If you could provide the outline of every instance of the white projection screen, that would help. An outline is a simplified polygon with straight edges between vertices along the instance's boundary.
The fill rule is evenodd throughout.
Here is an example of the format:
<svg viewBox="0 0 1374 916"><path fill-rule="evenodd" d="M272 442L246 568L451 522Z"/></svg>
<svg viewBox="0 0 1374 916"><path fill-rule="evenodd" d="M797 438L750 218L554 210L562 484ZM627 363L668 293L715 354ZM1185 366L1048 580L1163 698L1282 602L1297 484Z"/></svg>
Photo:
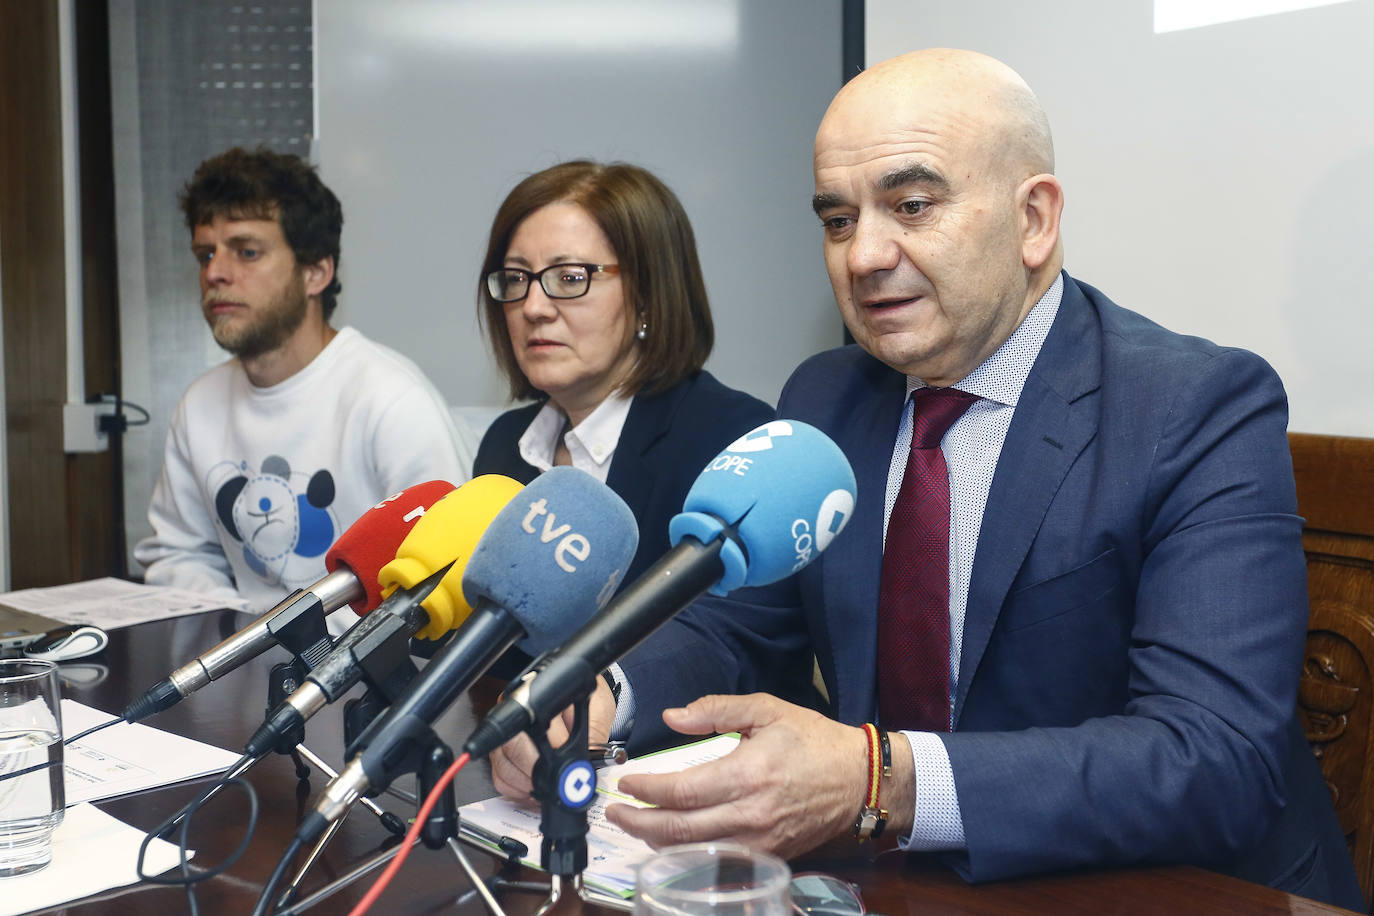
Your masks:
<svg viewBox="0 0 1374 916"><path fill-rule="evenodd" d="M319 165L345 205L340 320L415 359L453 406L496 407L505 403L506 389L495 373L475 320L477 277L493 213L513 184L532 172L575 157L630 161L653 170L677 193L693 224L715 321L716 345L707 367L723 381L772 403L792 369L810 353L840 343L842 334L820 253L821 233L811 208L811 149L815 126L841 82L841 0L483 0L322 0L315 6Z"/></svg>
<svg viewBox="0 0 1374 916"><path fill-rule="evenodd" d="M1374 437L1374 103L1374 0L1357 0L1156 34L1151 0L967 1L952 3L869 0L866 6L866 63L929 45L971 48L1001 58L1020 72L1039 95L1054 128L1058 173L1066 189L1064 228L1067 271L1168 327L1259 352L1275 366L1289 391L1291 431Z"/></svg>

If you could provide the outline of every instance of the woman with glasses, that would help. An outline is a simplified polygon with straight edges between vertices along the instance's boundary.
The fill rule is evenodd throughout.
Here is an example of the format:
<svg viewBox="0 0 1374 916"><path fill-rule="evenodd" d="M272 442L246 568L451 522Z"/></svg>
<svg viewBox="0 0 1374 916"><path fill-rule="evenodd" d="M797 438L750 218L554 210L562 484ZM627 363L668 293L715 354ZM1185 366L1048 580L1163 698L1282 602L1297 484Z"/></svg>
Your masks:
<svg viewBox="0 0 1374 916"><path fill-rule="evenodd" d="M534 403L502 414L487 430L475 459L474 474L501 473L526 483L553 465L574 465L608 484L632 508L640 528L639 547L622 584L634 581L644 569L668 551L668 522L680 510L689 487L706 464L735 438L775 416L767 403L723 385L702 368L713 346L713 327L691 226L677 196L652 174L634 165L571 160L527 177L510 192L494 218L482 271L479 315L514 399L534 399Z"/></svg>

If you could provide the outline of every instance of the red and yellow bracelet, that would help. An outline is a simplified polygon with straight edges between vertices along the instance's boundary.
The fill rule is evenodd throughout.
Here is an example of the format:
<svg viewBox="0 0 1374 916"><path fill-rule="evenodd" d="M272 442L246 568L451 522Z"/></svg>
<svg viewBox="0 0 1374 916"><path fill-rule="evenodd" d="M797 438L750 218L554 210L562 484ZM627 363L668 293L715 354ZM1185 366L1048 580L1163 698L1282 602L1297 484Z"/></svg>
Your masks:
<svg viewBox="0 0 1374 916"><path fill-rule="evenodd" d="M891 753L887 735L871 723L863 723L862 728L867 740L868 780L865 802L855 822L854 831L860 842L881 837L887 822L888 812L880 807L880 790L882 777L891 775Z"/></svg>

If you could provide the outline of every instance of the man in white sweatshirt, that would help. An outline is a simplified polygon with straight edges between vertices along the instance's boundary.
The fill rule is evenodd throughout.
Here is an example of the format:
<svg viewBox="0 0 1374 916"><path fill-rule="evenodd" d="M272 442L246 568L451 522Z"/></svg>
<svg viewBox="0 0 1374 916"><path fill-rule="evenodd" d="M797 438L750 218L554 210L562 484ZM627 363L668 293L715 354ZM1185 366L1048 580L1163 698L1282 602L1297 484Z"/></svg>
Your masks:
<svg viewBox="0 0 1374 916"><path fill-rule="evenodd" d="M180 400L166 439L163 468L148 510L154 533L134 549L148 582L245 597L255 611L267 610L292 590L323 577L325 551L366 509L410 485L437 478L458 485L469 477L473 454L458 434L443 399L412 361L347 327L337 330L329 322L336 305L342 212L340 203L308 163L293 155L234 148L201 163L180 199L199 270L203 312L215 339L232 357L195 380ZM331 629L348 622L331 619Z"/></svg>

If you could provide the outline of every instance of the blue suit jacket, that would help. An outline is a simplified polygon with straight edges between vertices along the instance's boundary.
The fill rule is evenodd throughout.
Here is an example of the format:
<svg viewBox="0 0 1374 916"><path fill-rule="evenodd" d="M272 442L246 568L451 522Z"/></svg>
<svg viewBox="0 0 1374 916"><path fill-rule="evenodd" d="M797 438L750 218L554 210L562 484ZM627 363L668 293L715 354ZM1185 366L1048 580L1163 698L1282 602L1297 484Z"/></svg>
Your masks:
<svg viewBox="0 0 1374 916"><path fill-rule="evenodd" d="M1358 887L1317 768L1296 724L1295 697L1307 621L1306 575L1286 431L1286 397L1272 369L1253 354L1170 333L1068 277L1058 315L1023 389L990 490L972 571L951 735L945 735L969 847L951 862L974 881L1066 868L1151 862L1190 862L1346 905L1361 906ZM636 743L667 739L655 711L705 693L762 690L797 696L814 648L838 719L855 724L875 718L876 615L887 472L904 402L905 378L854 346L817 355L798 368L780 398L779 414L814 424L833 437L853 463L859 493L852 521L819 560L785 583L696 603L624 663L637 699Z"/></svg>

